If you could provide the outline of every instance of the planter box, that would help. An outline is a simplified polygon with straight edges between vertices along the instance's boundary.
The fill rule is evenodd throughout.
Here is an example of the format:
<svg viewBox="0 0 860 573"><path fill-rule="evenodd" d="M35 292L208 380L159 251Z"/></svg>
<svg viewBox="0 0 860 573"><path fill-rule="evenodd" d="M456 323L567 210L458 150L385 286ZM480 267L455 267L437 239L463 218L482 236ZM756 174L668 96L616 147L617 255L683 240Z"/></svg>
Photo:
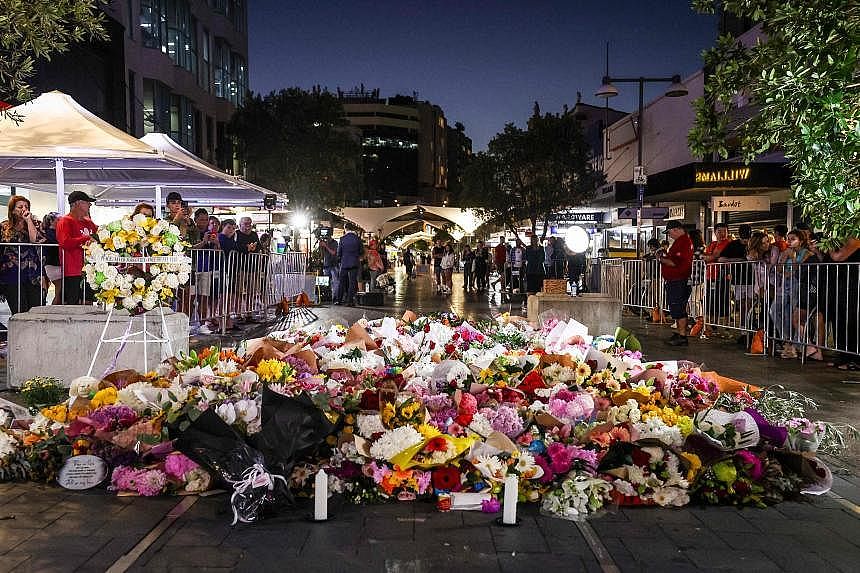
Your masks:
<svg viewBox="0 0 860 573"><path fill-rule="evenodd" d="M52 376L64 381L67 386L73 379L86 374L102 333L108 313L93 306L58 305L34 307L29 312L12 315L8 325L8 386L20 387L24 381L35 376ZM173 355L188 351L189 321L187 315L165 308L164 313ZM134 369L140 371L144 368L144 344L140 342L128 342L118 357L115 369ZM110 364L119 348L118 343L103 343L91 374L98 378ZM129 321L128 313L115 310L104 338L120 338L125 334ZM170 356L167 343L147 342L147 369L153 369L164 359ZM157 337L161 334L161 314L156 310L146 314L148 331ZM132 328L133 333L142 329L143 318L137 318ZM139 335L129 340L143 340Z"/></svg>
<svg viewBox="0 0 860 573"><path fill-rule="evenodd" d="M550 309L554 309L566 313L570 317L587 326L591 335L612 334L621 323L621 316L622 306L620 300L602 294L588 293L575 297L564 294L539 293L528 297L528 318L531 323L536 324L541 313Z"/></svg>

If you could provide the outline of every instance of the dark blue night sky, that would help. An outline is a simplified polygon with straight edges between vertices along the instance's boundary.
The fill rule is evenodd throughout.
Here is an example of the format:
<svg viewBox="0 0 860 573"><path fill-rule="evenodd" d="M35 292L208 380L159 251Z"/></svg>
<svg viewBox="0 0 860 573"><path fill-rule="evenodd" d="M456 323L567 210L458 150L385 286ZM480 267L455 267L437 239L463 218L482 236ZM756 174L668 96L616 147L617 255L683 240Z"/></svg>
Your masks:
<svg viewBox="0 0 860 573"><path fill-rule="evenodd" d="M487 142L509 122L523 125L537 99L544 111L560 111L563 105L575 103L577 90L582 92L584 102L603 105L593 95L603 74L605 42L610 42L610 72L614 75L688 75L701 67L700 51L712 44L716 36L716 17L698 15L690 9L688 0L567 1L495 2L465 0L430 2L388 1L291 2L282 0L253 0L249 2L249 52L251 89L263 93L284 87L321 85L330 89L350 89L362 83L369 89L380 88L382 97L418 91L419 98L441 106L450 124L462 121L477 150L485 149ZM633 110L636 104L635 86L619 84L621 95L610 102L615 109Z"/></svg>

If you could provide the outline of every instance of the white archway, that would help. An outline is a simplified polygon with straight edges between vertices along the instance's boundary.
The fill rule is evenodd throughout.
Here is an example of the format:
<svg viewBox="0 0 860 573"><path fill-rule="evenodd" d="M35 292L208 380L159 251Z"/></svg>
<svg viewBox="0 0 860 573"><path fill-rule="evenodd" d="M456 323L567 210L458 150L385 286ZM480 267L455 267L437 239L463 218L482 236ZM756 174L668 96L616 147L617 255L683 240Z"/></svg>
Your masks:
<svg viewBox="0 0 860 573"><path fill-rule="evenodd" d="M418 213L419 208L427 213L431 213L452 223L461 229L464 234L472 234L482 222L473 209L461 209L454 207L443 207L419 205L393 207L359 208L349 207L331 211L339 216L357 225L369 233L377 233L383 238L396 231L416 221L422 221L438 228L442 228L438 223L425 220L418 216L409 221L393 221L413 212Z"/></svg>
<svg viewBox="0 0 860 573"><path fill-rule="evenodd" d="M421 240L431 243L432 241L432 235L423 231L421 231L398 239L395 243L395 247L398 249L404 249Z"/></svg>

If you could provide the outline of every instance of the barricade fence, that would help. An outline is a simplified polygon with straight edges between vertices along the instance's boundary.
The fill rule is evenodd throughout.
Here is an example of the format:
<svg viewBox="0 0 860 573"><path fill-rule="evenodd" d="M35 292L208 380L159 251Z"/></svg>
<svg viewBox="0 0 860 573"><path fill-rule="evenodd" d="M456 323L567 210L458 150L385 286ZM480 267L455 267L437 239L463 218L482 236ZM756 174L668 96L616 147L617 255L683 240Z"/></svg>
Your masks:
<svg viewBox="0 0 860 573"><path fill-rule="evenodd" d="M698 259L694 264L688 285L690 289L688 312L689 322L701 321L703 336L714 330L750 335L759 331L763 332L766 347L776 350L781 344L785 353L818 358L818 350L827 350L860 356L860 263L817 263L768 265L761 261L743 261L706 264ZM655 310L667 313L665 284L657 261L624 259L603 259L600 268L600 289L602 293L619 299L626 310L644 317Z"/></svg>
<svg viewBox="0 0 860 573"><path fill-rule="evenodd" d="M192 269L190 283L179 289L176 304L177 310L186 313L192 322L209 323L224 329L230 315L246 315L262 313L285 298L292 298L304 291L307 254L298 252L265 254L231 252L227 254L217 249L191 249L189 253ZM82 299L92 301L92 294L84 283L85 277L64 277L65 257L58 245L49 243L1 243L0 248L0 294L6 301L12 314L29 311L32 307L53 304L78 304L83 300L71 300L67 297L73 286L79 286Z"/></svg>
<svg viewBox="0 0 860 573"><path fill-rule="evenodd" d="M225 279L227 275L226 268L227 262L221 250L217 249L191 249L188 253L191 259L192 274L190 283L186 288L189 296L181 298L178 306L179 310L188 314L190 322L198 321L202 324L210 323L214 326L222 327L225 322L227 305L225 299Z"/></svg>
<svg viewBox="0 0 860 573"><path fill-rule="evenodd" d="M305 288L305 278L308 256L300 252L270 253L269 276L269 304L276 304L285 298L290 299L301 293Z"/></svg>

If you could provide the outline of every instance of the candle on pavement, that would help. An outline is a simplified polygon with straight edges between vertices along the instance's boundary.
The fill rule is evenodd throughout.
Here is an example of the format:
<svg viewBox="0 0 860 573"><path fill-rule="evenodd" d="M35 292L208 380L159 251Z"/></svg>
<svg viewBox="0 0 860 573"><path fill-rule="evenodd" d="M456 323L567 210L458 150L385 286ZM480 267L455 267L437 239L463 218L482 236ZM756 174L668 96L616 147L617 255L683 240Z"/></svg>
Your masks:
<svg viewBox="0 0 860 573"><path fill-rule="evenodd" d="M314 496L315 500L314 509L314 520L319 521L324 521L328 519L328 512L327 508L328 496L328 475L321 469L316 475Z"/></svg>

